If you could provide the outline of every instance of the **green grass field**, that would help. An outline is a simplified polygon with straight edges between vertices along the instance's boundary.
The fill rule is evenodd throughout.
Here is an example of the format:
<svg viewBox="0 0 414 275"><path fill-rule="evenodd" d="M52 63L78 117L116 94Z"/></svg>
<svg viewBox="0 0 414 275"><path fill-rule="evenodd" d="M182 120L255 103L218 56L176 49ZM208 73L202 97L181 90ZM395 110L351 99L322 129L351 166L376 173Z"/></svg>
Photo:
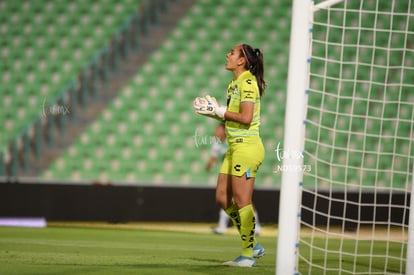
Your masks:
<svg viewBox="0 0 414 275"><path fill-rule="evenodd" d="M259 241L266 249L266 256L256 260L257 267L249 269L221 266L223 262L239 256L240 248L239 238L234 228L224 235L211 234L209 224L170 224L166 223L143 224L67 223L50 223L47 228L34 228L0 227L0 274L167 274L275 274L276 228L269 225L263 229ZM352 253L356 250L355 241L351 240L342 243L330 239L329 248L332 252L327 260L323 252L312 251L312 264L323 265L325 261L334 270L324 273L320 268L309 268L306 263L301 262L299 268L302 274L339 274L337 268L341 267L365 274L369 270L377 274L403 274L403 269L400 255L405 249L401 244L389 245L382 241L375 241L375 248L371 241L358 241L358 252L369 256L371 248L377 254L386 254L386 250L396 258L387 260L388 268L384 266L386 258L376 258L369 269L370 257L359 257L347 256L347 252ZM326 247L326 240L315 238L313 244L319 247ZM301 246L301 255L309 258L310 251ZM344 253L340 259L338 253L342 248Z"/></svg>
<svg viewBox="0 0 414 275"><path fill-rule="evenodd" d="M222 262L233 259L239 255L240 247L238 236L233 234L217 235L210 233L208 229L204 232L182 232L169 230L130 228L112 226L108 227L52 226L45 228L30 228L0 227L0 274L166 274L275 274L275 264L276 237L260 237L260 241L267 250L267 255L257 261L257 267L252 269L246 269L222 266Z"/></svg>

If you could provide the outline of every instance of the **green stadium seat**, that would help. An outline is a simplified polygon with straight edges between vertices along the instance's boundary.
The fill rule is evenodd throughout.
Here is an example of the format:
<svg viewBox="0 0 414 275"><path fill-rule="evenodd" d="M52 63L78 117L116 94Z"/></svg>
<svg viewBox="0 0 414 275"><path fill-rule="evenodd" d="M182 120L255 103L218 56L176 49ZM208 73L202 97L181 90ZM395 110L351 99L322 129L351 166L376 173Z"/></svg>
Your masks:
<svg viewBox="0 0 414 275"><path fill-rule="evenodd" d="M124 1L126 4L115 10L113 22L109 21L103 36L90 39L90 51L87 51L88 47L84 47L80 44L72 43L72 41L82 41L83 37L77 37L78 33L71 33L74 28L82 31L83 36L92 37L91 33L99 33L94 31L95 25L101 25L99 7L102 1L88 3L80 1L70 3L47 1L42 3L32 2L18 2L6 5L6 9L1 11L2 25L8 28L1 28L5 33L0 49L3 55L10 57L7 69L11 78L6 79L8 89L13 91L18 84L24 90L30 86L41 92L37 99L30 98L30 102L26 104L28 110L21 110L20 114L31 114L26 116L15 117L23 126L33 120L33 116L38 116L39 112L31 112L33 102L39 102L46 98L53 98L69 80L76 77L76 72L86 64L85 60L91 60L95 52L106 43L114 32L106 31L110 29L114 30L121 27L123 19L131 12L129 8L137 4L132 1ZM90 20L79 21L79 9L83 12L84 18L90 18ZM69 48L73 45L78 46L75 55ZM16 135L22 129L13 129L11 136ZM75 60L70 56L74 55ZM21 74L20 71L27 72ZM42 88L37 87L42 84Z"/></svg>

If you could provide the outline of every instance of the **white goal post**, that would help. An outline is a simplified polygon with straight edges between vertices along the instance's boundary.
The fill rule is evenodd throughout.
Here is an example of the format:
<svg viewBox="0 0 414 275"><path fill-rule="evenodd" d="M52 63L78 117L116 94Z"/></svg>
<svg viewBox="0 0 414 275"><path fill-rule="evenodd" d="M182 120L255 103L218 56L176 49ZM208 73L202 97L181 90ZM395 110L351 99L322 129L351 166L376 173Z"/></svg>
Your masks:
<svg viewBox="0 0 414 275"><path fill-rule="evenodd" d="M414 211L410 211L409 218L410 223L409 224L408 232L407 251L406 270L406 274L409 275L413 275L414 273L414 221ZM412 181L411 183L412 185L410 202L410 206L414 206L414 177L413 175L412 177ZM414 175L414 164L412 170Z"/></svg>
<svg viewBox="0 0 414 275"><path fill-rule="evenodd" d="M310 0L293 0L291 29L283 151L303 152L302 157L284 157L282 166L286 168L282 173L280 196L276 261L276 275L301 274L403 274L414 275L414 211L409 211L414 202L414 122L414 7L410 0L399 1L395 0L331 0L314 2Z"/></svg>

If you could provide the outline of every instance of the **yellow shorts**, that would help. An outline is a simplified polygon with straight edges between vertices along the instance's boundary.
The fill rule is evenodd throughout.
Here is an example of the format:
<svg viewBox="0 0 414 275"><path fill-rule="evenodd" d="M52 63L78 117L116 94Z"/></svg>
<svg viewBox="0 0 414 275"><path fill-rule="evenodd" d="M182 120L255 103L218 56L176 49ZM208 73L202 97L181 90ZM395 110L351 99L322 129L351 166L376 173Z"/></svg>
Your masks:
<svg viewBox="0 0 414 275"><path fill-rule="evenodd" d="M238 176L246 174L246 178L255 177L258 170L260 166L264 159L265 152L264 151L264 146L260 140L256 143L231 143L226 154L221 167L220 172L221 173Z"/></svg>

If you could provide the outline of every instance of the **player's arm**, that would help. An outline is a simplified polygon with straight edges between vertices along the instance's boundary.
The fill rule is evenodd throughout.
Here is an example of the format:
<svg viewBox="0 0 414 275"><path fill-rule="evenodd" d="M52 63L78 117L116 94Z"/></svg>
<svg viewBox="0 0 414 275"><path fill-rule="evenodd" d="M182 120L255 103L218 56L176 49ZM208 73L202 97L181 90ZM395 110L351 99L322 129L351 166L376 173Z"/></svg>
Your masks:
<svg viewBox="0 0 414 275"><path fill-rule="evenodd" d="M215 156L211 156L207 164L205 169L207 170L205 171L210 171L216 161L217 158Z"/></svg>
<svg viewBox="0 0 414 275"><path fill-rule="evenodd" d="M238 112L227 111L224 115L225 120L233 121L242 124L249 127L253 119L254 113L255 102L258 95L258 89L254 87L258 85L250 79L247 79L241 84L240 89L240 101L241 99L239 110Z"/></svg>
<svg viewBox="0 0 414 275"><path fill-rule="evenodd" d="M254 104L255 103L246 101L247 102L241 102L240 107L240 112L235 112L225 111L224 116L225 120L232 121L245 125L249 126L253 119L254 109Z"/></svg>

